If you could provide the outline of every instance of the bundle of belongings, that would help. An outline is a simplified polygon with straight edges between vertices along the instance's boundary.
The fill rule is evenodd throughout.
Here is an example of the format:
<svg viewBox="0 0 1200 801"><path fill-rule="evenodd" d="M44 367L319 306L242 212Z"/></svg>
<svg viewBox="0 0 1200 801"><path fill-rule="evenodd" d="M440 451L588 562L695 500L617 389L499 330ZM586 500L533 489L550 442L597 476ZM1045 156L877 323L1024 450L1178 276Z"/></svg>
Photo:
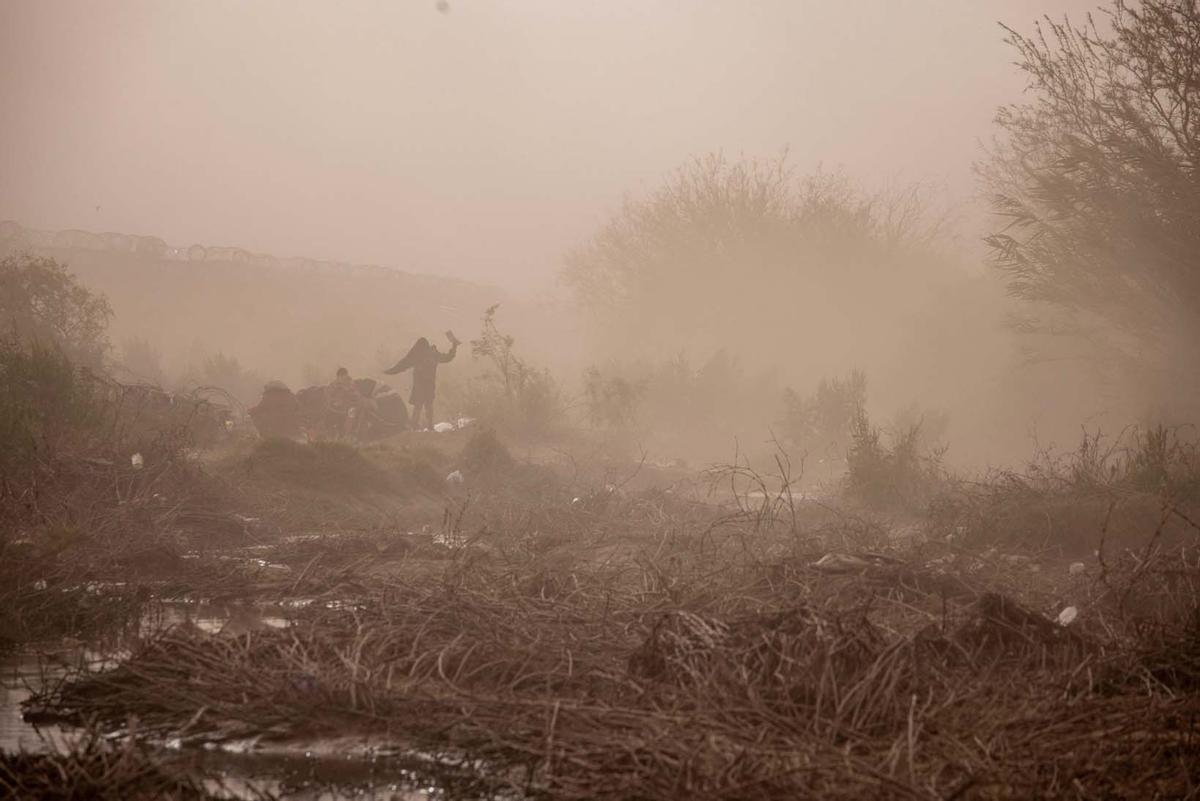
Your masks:
<svg viewBox="0 0 1200 801"><path fill-rule="evenodd" d="M260 436L306 440L333 439L376 440L407 429L409 422L408 408L402 397L388 387L368 378L354 380L340 370L337 379L329 385L310 386L294 393L282 382L272 381L265 385L260 403L248 411Z"/></svg>

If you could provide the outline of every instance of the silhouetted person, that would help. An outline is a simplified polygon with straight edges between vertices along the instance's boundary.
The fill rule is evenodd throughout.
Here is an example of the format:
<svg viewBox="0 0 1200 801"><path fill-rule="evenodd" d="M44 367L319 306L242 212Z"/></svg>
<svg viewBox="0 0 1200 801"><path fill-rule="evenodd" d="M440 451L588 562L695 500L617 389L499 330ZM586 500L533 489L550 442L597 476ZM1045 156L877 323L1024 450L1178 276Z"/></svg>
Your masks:
<svg viewBox="0 0 1200 801"><path fill-rule="evenodd" d="M367 418L374 410L375 402L361 393L346 368L340 367L337 371L335 379L328 387L326 399L338 434L345 436L358 436Z"/></svg>
<svg viewBox="0 0 1200 801"><path fill-rule="evenodd" d="M438 365L452 360L455 356L460 343L451 330L445 334L451 343L451 349L444 355L424 337L417 340L404 358L391 368L383 372L389 375L395 375L411 368L413 372L413 381L410 402L412 406L411 425L414 430L420 430L421 412L425 411L428 428L432 428L434 424L433 409L436 386L436 373Z"/></svg>
<svg viewBox="0 0 1200 801"><path fill-rule="evenodd" d="M277 437L297 439L302 435L300 407L296 397L286 385L279 381L271 381L265 385L260 403L248 410L250 417L263 438Z"/></svg>

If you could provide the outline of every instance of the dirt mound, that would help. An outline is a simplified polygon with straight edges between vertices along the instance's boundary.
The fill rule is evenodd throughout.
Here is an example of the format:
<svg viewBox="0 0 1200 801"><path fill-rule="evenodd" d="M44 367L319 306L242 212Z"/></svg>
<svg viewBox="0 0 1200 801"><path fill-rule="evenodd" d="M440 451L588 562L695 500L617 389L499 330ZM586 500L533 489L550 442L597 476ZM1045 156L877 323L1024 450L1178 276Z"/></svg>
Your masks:
<svg viewBox="0 0 1200 801"><path fill-rule="evenodd" d="M246 460L246 467L251 474L260 474L287 483L315 489L350 492L369 490L387 490L391 484L388 474L369 461L355 448L347 444L335 442L318 442L303 444L284 439L267 439L258 443Z"/></svg>

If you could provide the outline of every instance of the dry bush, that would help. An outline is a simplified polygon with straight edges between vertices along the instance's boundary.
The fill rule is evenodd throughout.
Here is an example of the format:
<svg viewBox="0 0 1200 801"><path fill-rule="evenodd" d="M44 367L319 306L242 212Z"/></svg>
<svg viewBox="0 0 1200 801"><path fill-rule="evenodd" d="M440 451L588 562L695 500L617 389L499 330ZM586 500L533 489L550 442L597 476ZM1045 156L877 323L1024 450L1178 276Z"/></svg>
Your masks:
<svg viewBox="0 0 1200 801"><path fill-rule="evenodd" d="M514 463L511 454L492 429L482 428L473 432L464 447L459 460L463 467L473 475L494 476L497 472L512 468Z"/></svg>
<svg viewBox="0 0 1200 801"><path fill-rule="evenodd" d="M566 401L557 381L548 369L534 367L515 351L515 337L501 332L496 323L497 304L484 311L479 338L471 341L472 356L485 361L489 368L485 374L468 382L460 402L467 414L493 427L529 438L547 438L558 434L566 416Z"/></svg>
<svg viewBox="0 0 1200 801"><path fill-rule="evenodd" d="M71 361L92 368L101 367L108 348L107 324L112 312L107 299L88 290L61 264L51 259L26 253L7 256L0 261L0 331L4 337L12 337L24 348L32 345L61 349Z"/></svg>
<svg viewBox="0 0 1200 801"><path fill-rule="evenodd" d="M836 461L843 459L850 444L850 436L855 419L866 404L866 375L856 369L844 378L822 379L811 395L802 397L790 388L784 391L784 417L781 423L784 437L792 443L817 457Z"/></svg>
<svg viewBox="0 0 1200 801"><path fill-rule="evenodd" d="M1179 543L1196 534L1197 507L1200 503L1200 454L1195 443L1175 431L1157 427L1147 430L1131 429L1110 442L1101 433L1085 434L1076 450L1061 454L1042 449L1023 471L992 471L979 480L955 482L953 490L937 497L930 514L933 528L958 535L958 540L1080 555L1104 548L1139 548L1149 541Z"/></svg>
<svg viewBox="0 0 1200 801"><path fill-rule="evenodd" d="M882 432L872 424L864 410L860 408L852 419L845 482L846 493L850 498L869 507L920 511L946 489L947 475L941 464L945 448L924 449L920 422L890 434L890 442L885 444Z"/></svg>
<svg viewBox="0 0 1200 801"><path fill-rule="evenodd" d="M244 538L244 528L226 507L224 488L201 472L186 456L188 449L218 424L211 403L184 397L173 398L154 388L123 385L75 366L57 349L11 343L0 348L0 423L4 440L0 477L0 638L15 643L54 635L87 633L134 616L144 598L142 583L190 569L182 560L192 538L203 540L229 532Z"/></svg>
<svg viewBox="0 0 1200 801"><path fill-rule="evenodd" d="M75 801L79 799L94 801L203 801L227 796L209 794L202 780L130 739L120 744L112 744L97 731L91 729L69 748L61 747L46 753L0 753L0 795L18 799L45 799L49 801Z"/></svg>

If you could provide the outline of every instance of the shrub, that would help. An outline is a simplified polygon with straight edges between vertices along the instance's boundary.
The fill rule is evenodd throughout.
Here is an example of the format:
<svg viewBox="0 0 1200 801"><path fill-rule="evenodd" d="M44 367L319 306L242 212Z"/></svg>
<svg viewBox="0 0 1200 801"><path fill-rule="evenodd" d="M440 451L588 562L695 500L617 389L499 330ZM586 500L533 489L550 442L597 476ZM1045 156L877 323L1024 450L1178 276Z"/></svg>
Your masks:
<svg viewBox="0 0 1200 801"><path fill-rule="evenodd" d="M922 435L920 423L892 432L886 445L880 430L871 423L866 412L860 409L853 418L850 431L851 444L847 454L846 488L849 496L871 507L915 509L930 501L942 484L944 476L940 461L945 449L925 451L921 448Z"/></svg>
<svg viewBox="0 0 1200 801"><path fill-rule="evenodd" d="M822 379L813 394L804 398L789 388L784 393L785 416L783 422L784 435L791 443L812 450L825 456L844 453L856 420L863 410L866 400L866 375L856 369L844 378Z"/></svg>
<svg viewBox="0 0 1200 801"><path fill-rule="evenodd" d="M1132 427L1114 439L1106 438L1102 432L1083 432L1080 444L1072 451L1060 453L1040 448L1024 474L1030 483L1045 491L1078 493L1087 492L1137 492L1163 495L1174 500L1200 497L1200 448L1194 439L1185 439L1179 430L1156 424L1147 428Z"/></svg>
<svg viewBox="0 0 1200 801"><path fill-rule="evenodd" d="M718 350L697 364L684 352L668 358L627 361L610 360L601 368L594 368L584 375L583 412L594 425L603 426L608 444L620 444L619 451L633 447L686 459L705 460L727 453L735 444L756 441L767 426L757 424L778 412L779 385L774 371L751 371L727 350Z"/></svg>
<svg viewBox="0 0 1200 801"><path fill-rule="evenodd" d="M49 461L70 443L91 437L97 431L104 416L94 382L82 376L63 351L34 342L27 347L12 341L0 343L0 471L8 482L33 469L41 462Z"/></svg>
<svg viewBox="0 0 1200 801"><path fill-rule="evenodd" d="M112 312L106 299L82 286L65 267L52 259L23 254L0 259L0 336L9 336L27 346L34 342L48 348L58 347L76 364L99 368L108 349L107 324Z"/></svg>
<svg viewBox="0 0 1200 801"><path fill-rule="evenodd" d="M1143 429L1134 429L1133 440L1125 455L1123 467L1124 481L1132 487L1144 491L1161 491L1171 497L1193 500L1200 498L1200 452L1195 441L1183 440L1178 430L1159 425Z"/></svg>
<svg viewBox="0 0 1200 801"><path fill-rule="evenodd" d="M485 310L480 337L471 342L473 357L486 359L492 367L487 374L470 382L465 393L464 406L470 415L484 420L495 426L527 436L544 436L553 432L565 416L566 404L561 391L550 370L535 368L514 352L515 339L499 330L495 318L498 305Z"/></svg>
<svg viewBox="0 0 1200 801"><path fill-rule="evenodd" d="M1110 441L1099 432L1084 432L1079 446L1061 453L1042 447L1022 470L993 470L973 481L956 483L954 491L938 498L931 519L960 542L970 541L1007 547L1056 548L1064 553L1084 555L1108 548L1115 552L1135 547L1141 552L1157 542L1161 547L1194 541L1197 502L1200 498L1200 453L1194 441L1184 438L1178 430L1155 426L1144 430L1133 429Z"/></svg>
<svg viewBox="0 0 1200 801"><path fill-rule="evenodd" d="M462 465L471 475L488 475L511 466L513 461L512 456L493 430L485 428L475 431L464 446L461 456Z"/></svg>
<svg viewBox="0 0 1200 801"><path fill-rule="evenodd" d="M646 393L646 382L642 380L632 380L620 375L602 375L598 368L593 367L586 371L584 378L584 392L587 415L590 423L595 427L624 428L632 426L636 421L640 404Z"/></svg>

